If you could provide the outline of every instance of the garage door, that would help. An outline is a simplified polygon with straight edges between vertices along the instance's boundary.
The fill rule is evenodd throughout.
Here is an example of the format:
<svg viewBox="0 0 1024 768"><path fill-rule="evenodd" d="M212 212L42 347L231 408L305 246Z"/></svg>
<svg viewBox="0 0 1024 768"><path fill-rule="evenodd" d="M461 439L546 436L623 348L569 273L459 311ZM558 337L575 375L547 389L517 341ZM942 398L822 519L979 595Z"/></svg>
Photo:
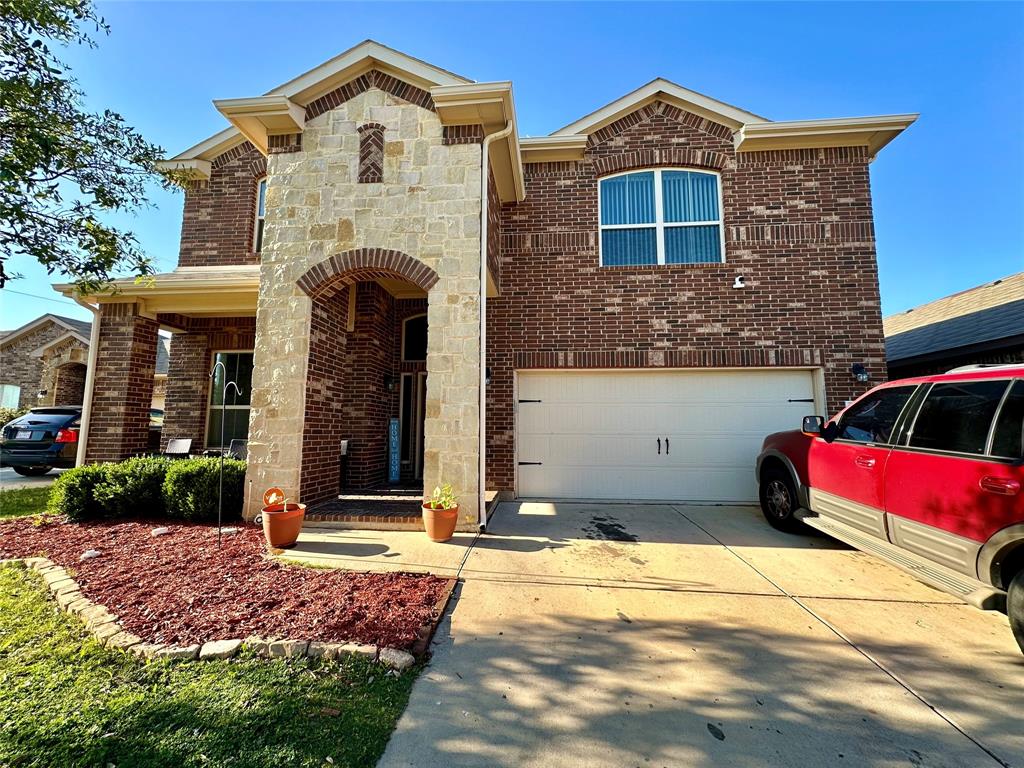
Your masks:
<svg viewBox="0 0 1024 768"><path fill-rule="evenodd" d="M771 432L799 427L802 416L815 412L812 371L700 371L566 372L519 372L517 416L518 495L524 497L619 499L655 499L722 502L749 502L757 500L753 471L763 438Z"/></svg>

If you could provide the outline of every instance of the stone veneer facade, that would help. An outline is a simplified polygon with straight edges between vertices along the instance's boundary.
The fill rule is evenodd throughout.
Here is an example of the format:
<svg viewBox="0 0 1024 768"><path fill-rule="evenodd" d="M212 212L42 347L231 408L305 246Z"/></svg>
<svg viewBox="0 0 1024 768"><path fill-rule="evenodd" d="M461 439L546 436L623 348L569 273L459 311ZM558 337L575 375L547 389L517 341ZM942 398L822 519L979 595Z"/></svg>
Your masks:
<svg viewBox="0 0 1024 768"><path fill-rule="evenodd" d="M251 517L258 509L263 488L312 489L311 503L328 497L329 490L312 485L302 472L329 472L330 466L303 465L304 445L342 437L303 429L305 423L321 417L326 404L346 395L339 374L350 363L343 354L344 308L338 297L348 289L341 283L319 294L316 281L307 287L313 296L297 284L310 269L323 286L344 278L328 260L334 254L358 254L346 269L354 280L383 276L411 281L412 262L431 275L427 295L428 335L424 470L425 488L449 481L460 497L462 526L476 523L478 446L481 147L478 143L446 143L440 120L432 109L371 86L307 120L300 143L277 142L267 161L267 208L257 320L254 387L249 439L249 488L254 489L245 509ZM371 122L384 127L383 182L359 183L360 127ZM322 444L320 456L337 455L337 445ZM324 344L323 333L333 334Z"/></svg>

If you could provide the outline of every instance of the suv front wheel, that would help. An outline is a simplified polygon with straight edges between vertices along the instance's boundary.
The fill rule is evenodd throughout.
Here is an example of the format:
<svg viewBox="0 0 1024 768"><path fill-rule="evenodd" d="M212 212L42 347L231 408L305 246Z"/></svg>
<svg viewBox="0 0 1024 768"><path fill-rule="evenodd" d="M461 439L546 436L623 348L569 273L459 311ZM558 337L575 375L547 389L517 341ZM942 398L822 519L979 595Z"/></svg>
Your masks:
<svg viewBox="0 0 1024 768"><path fill-rule="evenodd" d="M1023 654L1024 652L1024 568L1010 581L1007 593L1007 612L1013 633Z"/></svg>
<svg viewBox="0 0 1024 768"><path fill-rule="evenodd" d="M794 484L788 472L780 467L769 467L762 472L759 493L760 504L765 517L771 526L784 532L796 532L804 525L795 515L800 506Z"/></svg>

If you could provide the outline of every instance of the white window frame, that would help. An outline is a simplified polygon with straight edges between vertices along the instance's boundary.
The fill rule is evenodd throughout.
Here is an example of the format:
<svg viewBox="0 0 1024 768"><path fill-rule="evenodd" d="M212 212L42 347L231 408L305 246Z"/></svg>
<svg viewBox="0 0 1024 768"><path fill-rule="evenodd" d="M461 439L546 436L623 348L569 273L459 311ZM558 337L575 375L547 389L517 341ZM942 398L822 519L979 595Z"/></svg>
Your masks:
<svg viewBox="0 0 1024 768"><path fill-rule="evenodd" d="M723 216L722 181L720 172L703 168L685 167L658 167L634 169L604 176L598 178L598 205L597 212L599 225L598 242L600 267L608 266L616 268L666 266L665 255L665 240L664 233L667 228L716 225L719 229L720 251L720 260L716 262L700 262L671 264L667 266L687 267L726 263L726 257ZM662 174L665 172L682 171L716 176L716 183L719 219L697 222L664 222ZM654 223L634 224L605 224L601 221L602 203L602 182L609 179L641 173L654 173L655 219ZM603 253L603 231L622 229L654 229L656 234L657 264L629 265L605 265Z"/></svg>
<svg viewBox="0 0 1024 768"><path fill-rule="evenodd" d="M209 442L210 430L212 415L214 408L220 410L221 406L216 406L211 402L213 395L214 378L212 376L209 381L206 402L206 408L207 412L203 437L205 447L209 449L215 447L223 449L229 446L212 446ZM254 349L216 349L210 351L208 364L212 367L218 354L254 354ZM226 410L249 410L251 415L251 392L250 395L250 405L228 405L224 406Z"/></svg>
<svg viewBox="0 0 1024 768"><path fill-rule="evenodd" d="M267 176L263 176L257 179L256 186L254 227L252 244L253 252L258 254L262 252L262 241L260 237L260 223L263 222L264 226L264 237L265 235L266 207L266 192ZM260 192L261 186L264 186L264 211L262 215L260 213ZM256 248L258 243L259 249Z"/></svg>

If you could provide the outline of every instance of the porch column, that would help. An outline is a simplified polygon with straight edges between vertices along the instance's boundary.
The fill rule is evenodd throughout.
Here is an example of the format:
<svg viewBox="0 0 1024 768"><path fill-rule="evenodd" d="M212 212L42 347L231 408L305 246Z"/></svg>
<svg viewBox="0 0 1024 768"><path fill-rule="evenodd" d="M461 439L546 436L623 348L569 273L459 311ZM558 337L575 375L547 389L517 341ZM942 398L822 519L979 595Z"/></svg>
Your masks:
<svg viewBox="0 0 1024 768"><path fill-rule="evenodd" d="M150 404L152 397L158 330L157 321L140 315L138 305L133 303L101 303L98 320L100 324L91 415L86 453L86 462L116 461L144 452L147 448Z"/></svg>
<svg viewBox="0 0 1024 768"><path fill-rule="evenodd" d="M169 439L192 438L192 451L196 452L205 449L207 404L209 395L209 340L207 334L183 332L173 334L170 352L161 443L161 450L165 449Z"/></svg>

